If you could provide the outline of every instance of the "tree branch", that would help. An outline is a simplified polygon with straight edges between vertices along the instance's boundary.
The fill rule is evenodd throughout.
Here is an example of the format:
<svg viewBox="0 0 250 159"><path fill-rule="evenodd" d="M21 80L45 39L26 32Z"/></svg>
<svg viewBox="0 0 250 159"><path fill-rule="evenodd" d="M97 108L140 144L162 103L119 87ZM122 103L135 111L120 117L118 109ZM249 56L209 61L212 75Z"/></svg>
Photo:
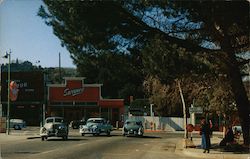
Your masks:
<svg viewBox="0 0 250 159"><path fill-rule="evenodd" d="M132 22L143 30L147 30L149 32L141 32L141 34L152 36L157 34L164 35L165 39L171 43L176 44L180 47L182 47L191 52L212 52L217 51L219 50L215 50L204 48L189 41L180 39L178 38L167 35L166 33L157 28L153 28L149 26L145 23L136 17L134 16L125 9L119 5L116 4L116 6L120 8L121 14L123 14L123 17L128 20Z"/></svg>

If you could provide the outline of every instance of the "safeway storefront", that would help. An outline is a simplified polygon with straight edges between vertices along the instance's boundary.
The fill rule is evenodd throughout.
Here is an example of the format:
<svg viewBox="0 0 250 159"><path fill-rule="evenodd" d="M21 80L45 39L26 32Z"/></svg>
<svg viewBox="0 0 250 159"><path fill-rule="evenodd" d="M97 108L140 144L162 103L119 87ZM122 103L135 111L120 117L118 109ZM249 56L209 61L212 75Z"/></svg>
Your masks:
<svg viewBox="0 0 250 159"><path fill-rule="evenodd" d="M124 99L103 99L101 93L101 88L102 84L84 84L84 77L65 77L65 84L54 84L48 85L48 101L47 116L60 116L64 117L67 121L78 120L85 118L85 120L91 117L103 117L110 121L114 125L117 121L121 122L123 120L124 108Z"/></svg>

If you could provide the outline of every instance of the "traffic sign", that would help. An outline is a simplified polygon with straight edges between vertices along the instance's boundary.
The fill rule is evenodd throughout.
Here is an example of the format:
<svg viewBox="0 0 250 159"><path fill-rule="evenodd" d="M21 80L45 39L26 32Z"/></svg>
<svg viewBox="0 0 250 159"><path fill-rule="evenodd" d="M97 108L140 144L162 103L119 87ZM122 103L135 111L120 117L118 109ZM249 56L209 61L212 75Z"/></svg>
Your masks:
<svg viewBox="0 0 250 159"><path fill-rule="evenodd" d="M190 115L192 113L198 114L202 114L203 112L203 108L201 107L189 107L189 111Z"/></svg>

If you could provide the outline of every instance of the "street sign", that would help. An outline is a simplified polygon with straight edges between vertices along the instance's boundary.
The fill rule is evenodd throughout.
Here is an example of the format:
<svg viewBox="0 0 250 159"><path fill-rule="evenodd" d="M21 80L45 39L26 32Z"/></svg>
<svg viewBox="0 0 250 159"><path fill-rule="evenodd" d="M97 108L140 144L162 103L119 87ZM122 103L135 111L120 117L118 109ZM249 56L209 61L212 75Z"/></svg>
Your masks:
<svg viewBox="0 0 250 159"><path fill-rule="evenodd" d="M201 107L189 107L189 111L190 115L192 113L198 114L202 114L203 112L203 108Z"/></svg>

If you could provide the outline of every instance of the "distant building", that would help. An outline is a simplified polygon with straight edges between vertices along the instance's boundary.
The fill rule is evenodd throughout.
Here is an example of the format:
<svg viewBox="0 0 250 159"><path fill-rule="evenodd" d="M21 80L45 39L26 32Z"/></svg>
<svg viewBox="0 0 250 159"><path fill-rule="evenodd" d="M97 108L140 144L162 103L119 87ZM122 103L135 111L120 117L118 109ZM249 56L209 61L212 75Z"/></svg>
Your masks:
<svg viewBox="0 0 250 159"><path fill-rule="evenodd" d="M10 101L10 118L15 118L22 119L26 121L27 125L39 125L42 118L41 113L42 115L42 106L45 102L45 95L44 97L45 91L44 92L45 85L44 80L44 76L43 72L39 71L30 71L26 72L22 71L16 72L11 71L11 81L15 81L17 83L18 93L17 99L14 101ZM1 93L1 100L2 106L3 116L6 116L7 112L8 98L8 77L7 72L2 72L1 75L1 84L2 88Z"/></svg>
<svg viewBox="0 0 250 159"><path fill-rule="evenodd" d="M124 99L103 99L101 93L101 88L102 84L84 84L84 77L65 77L65 84L52 84L48 85L48 98L47 96L48 103L47 112L46 116L60 116L64 117L67 121L76 120L80 120L84 118L86 120L91 117L103 117L110 121L114 126L117 121L121 123L123 119L124 111Z"/></svg>

